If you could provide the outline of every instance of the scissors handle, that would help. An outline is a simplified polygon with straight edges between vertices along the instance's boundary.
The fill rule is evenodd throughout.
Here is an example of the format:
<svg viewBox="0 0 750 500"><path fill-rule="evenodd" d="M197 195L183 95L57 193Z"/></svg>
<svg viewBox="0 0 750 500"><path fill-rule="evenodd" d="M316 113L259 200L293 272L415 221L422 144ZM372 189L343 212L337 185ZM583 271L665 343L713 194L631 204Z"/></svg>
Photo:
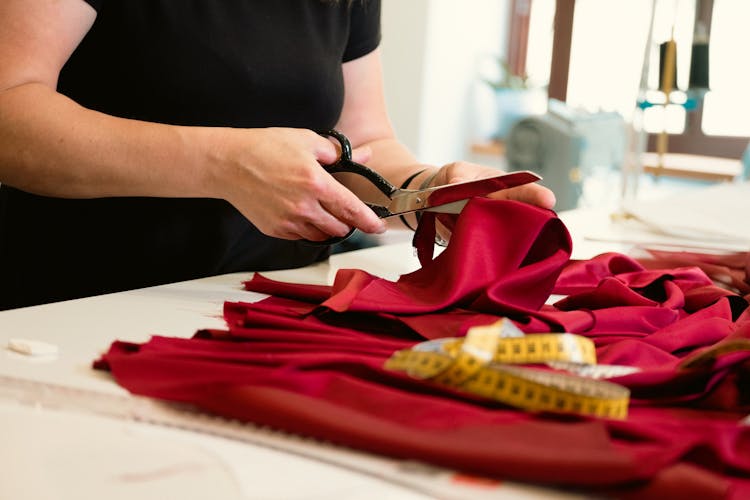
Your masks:
<svg viewBox="0 0 750 500"><path fill-rule="evenodd" d="M332 237L325 240L320 241L304 240L300 241L306 245L316 247L331 246L340 243L348 239L353 235L357 228L351 228L349 232L345 236L337 237Z"/></svg>
<svg viewBox="0 0 750 500"><path fill-rule="evenodd" d="M326 171L332 174L346 172L356 174L365 178L381 192L390 198L397 188L375 171L364 165L354 162L352 158L352 148L349 139L342 133L334 129L317 132L322 136L335 138L339 142L341 149L341 154L338 160L332 164L322 166ZM377 210L374 211L380 216Z"/></svg>
<svg viewBox="0 0 750 500"><path fill-rule="evenodd" d="M390 198L392 194L396 192L397 188L375 171L364 165L357 163L352 160L352 148L349 139L342 133L334 129L317 132L322 136L335 138L339 142L341 149L341 154L337 161L329 165L323 165L323 168L329 173L352 173L364 177L380 191ZM322 241L318 241L302 240L307 244L313 246L330 246L344 241L351 237L357 228L352 228L344 237L332 237ZM372 204L364 202L378 217L383 218L392 215L387 207Z"/></svg>

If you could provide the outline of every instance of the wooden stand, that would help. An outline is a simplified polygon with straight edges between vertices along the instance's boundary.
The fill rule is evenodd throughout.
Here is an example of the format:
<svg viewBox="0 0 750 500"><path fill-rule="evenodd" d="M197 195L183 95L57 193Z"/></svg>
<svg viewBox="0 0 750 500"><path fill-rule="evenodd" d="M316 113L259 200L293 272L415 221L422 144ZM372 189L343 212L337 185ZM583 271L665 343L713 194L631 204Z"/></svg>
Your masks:
<svg viewBox="0 0 750 500"><path fill-rule="evenodd" d="M742 174L742 164L740 160L698 155L667 153L660 159L657 153L648 152L643 154L643 171L648 174L659 176L679 177L712 182L723 182L732 181Z"/></svg>

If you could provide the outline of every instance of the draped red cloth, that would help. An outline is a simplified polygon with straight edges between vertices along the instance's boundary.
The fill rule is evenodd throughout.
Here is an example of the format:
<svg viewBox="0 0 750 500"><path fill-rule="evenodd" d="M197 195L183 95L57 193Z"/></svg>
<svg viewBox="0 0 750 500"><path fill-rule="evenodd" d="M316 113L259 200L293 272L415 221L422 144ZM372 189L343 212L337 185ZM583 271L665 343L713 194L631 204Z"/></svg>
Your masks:
<svg viewBox="0 0 750 500"><path fill-rule="evenodd" d="M331 287L281 283L256 275L246 283L247 289L272 295L258 303L225 303L226 331L201 331L192 339L156 337L141 345L116 341L95 366L110 370L119 383L135 394L191 403L217 414L270 426L398 458L422 460L466 472L573 488L622 498L741 498L750 496L750 428L740 421L750 410L750 350L717 350L717 346L750 343L747 303L739 294L716 285L697 267L650 269L622 254L605 254L587 261L569 261L571 246L567 230L552 212L515 202L475 199L468 204L455 226L450 246L434 259L423 251L423 268L392 283L359 270L341 270ZM632 403L627 421L523 412L385 370L382 365L393 352L423 340L464 334L470 326L494 322L500 317L508 317L528 333L566 330L593 339L600 363L637 366L640 372L611 379L631 389ZM545 304L552 292L567 296L553 305Z"/></svg>
<svg viewBox="0 0 750 500"><path fill-rule="evenodd" d="M640 258L639 262L648 268L665 268L683 266L697 266L716 282L729 289L733 290L746 297L750 294L750 252L740 252L713 254L704 252L674 251L647 248L646 250L651 256L647 258Z"/></svg>

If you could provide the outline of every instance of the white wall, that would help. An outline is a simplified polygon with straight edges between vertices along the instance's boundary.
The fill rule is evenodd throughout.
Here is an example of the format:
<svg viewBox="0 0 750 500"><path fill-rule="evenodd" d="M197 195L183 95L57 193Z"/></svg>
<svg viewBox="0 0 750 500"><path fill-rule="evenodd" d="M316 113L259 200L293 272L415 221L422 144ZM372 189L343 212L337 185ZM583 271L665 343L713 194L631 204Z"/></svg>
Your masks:
<svg viewBox="0 0 750 500"><path fill-rule="evenodd" d="M422 161L439 164L467 157L469 144L475 140L488 138L494 131L496 113L492 93L488 87L480 81L480 66L491 57L504 54L507 35L508 0L474 0L461 2L454 0L383 0L383 42L382 46L386 97L394 126L401 139Z"/></svg>
<svg viewBox="0 0 750 500"><path fill-rule="evenodd" d="M386 98L392 123L401 141L409 147L413 153L419 155L419 150L422 104L422 87L424 78L425 55L427 48L427 20L430 0L382 0L382 27L383 37L381 47L384 72L384 79Z"/></svg>

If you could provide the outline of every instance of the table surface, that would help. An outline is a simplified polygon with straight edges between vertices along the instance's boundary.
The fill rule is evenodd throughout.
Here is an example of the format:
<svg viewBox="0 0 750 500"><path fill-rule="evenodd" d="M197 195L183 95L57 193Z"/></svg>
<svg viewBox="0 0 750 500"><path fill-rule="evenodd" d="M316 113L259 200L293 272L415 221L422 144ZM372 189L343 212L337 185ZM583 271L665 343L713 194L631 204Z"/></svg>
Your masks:
<svg viewBox="0 0 750 500"><path fill-rule="evenodd" d="M0 312L0 347L17 337L56 344L60 351L53 357L31 357L4 350L0 356L0 440L3 444L0 462L8 472L0 483L0 498L57 499L130 498L245 498L373 498L413 499L463 497L469 494L476 498L568 498L572 495L515 483L486 483L438 469L386 459L246 426L239 440L236 433L195 432L206 421L186 410L179 418L192 423L186 427L155 425L130 413L118 414L89 405L77 406L74 398L51 399L43 387L50 386L111 399L119 404L136 399L114 383L108 374L92 370L91 363L115 340L142 342L154 334L189 338L200 328L224 328L221 312L224 301L254 301L264 296L242 290L242 283L251 273L236 273L107 295ZM338 268L359 268L392 280L419 267L410 244L396 234L395 243L332 256L330 261L301 269L263 273L273 279L311 283L330 283ZM600 210L578 210L560 214L574 237L574 258L586 258L605 251L628 251L628 244L585 239L586 229L610 224L609 214Z"/></svg>

